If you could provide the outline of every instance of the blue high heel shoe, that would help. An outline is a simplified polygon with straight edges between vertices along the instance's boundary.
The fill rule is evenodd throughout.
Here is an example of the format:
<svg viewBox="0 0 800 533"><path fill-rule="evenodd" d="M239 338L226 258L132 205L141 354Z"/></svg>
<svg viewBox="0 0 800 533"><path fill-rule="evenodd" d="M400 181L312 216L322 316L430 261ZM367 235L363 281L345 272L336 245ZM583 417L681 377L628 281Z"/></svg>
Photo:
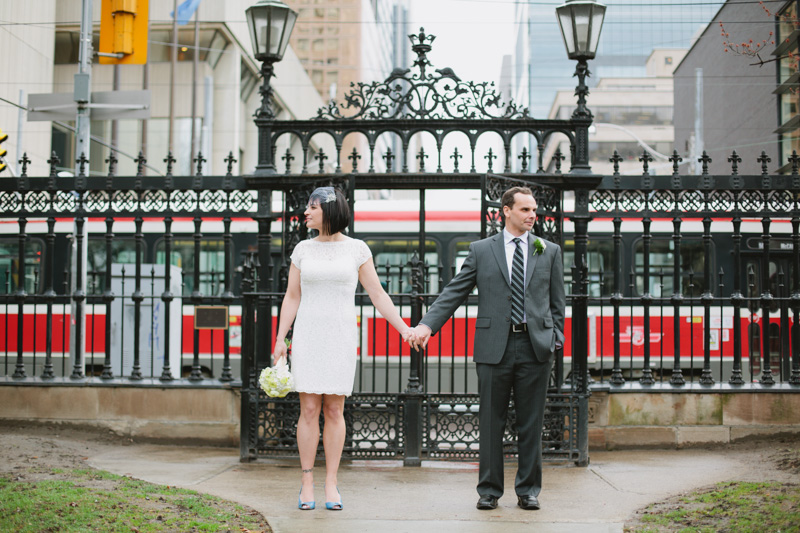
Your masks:
<svg viewBox="0 0 800 533"><path fill-rule="evenodd" d="M343 504L342 502L340 493L337 486L337 494L339 494L339 501L337 502L326 502L325 505L327 510L339 511L343 510Z"/></svg>
<svg viewBox="0 0 800 533"><path fill-rule="evenodd" d="M301 498L302 491L301 487L300 493L298 497L298 509L303 510L314 510L315 508L315 501L303 502Z"/></svg>

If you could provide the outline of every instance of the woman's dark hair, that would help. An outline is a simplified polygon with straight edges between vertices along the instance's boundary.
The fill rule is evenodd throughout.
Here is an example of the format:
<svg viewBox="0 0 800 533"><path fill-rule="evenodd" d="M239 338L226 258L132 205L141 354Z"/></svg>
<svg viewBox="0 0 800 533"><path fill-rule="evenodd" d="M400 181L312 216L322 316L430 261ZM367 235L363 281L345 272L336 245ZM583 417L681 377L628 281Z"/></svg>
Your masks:
<svg viewBox="0 0 800 533"><path fill-rule="evenodd" d="M340 189L330 187L321 187L314 190L309 198L309 203L319 203L323 213L322 232L329 235L335 234L344 230L350 224L350 209L346 198ZM335 194L335 199L329 200L331 191Z"/></svg>

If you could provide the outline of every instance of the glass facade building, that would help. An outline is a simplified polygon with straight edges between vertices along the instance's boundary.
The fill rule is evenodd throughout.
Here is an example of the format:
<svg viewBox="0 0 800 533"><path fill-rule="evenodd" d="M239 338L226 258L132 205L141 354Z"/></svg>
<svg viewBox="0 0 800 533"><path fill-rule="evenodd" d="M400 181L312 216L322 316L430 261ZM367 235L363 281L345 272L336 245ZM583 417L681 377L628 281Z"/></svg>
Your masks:
<svg viewBox="0 0 800 533"><path fill-rule="evenodd" d="M720 3L706 3L676 2L672 0L606 0L607 10L596 58L588 63L592 76L586 81L591 88L599 78L625 78L646 77L645 64L652 51L657 48L690 48L693 39L702 31L720 8ZM575 63L567 59L564 44L555 16L555 8L561 1L550 3L518 3L516 10L517 33L513 64L511 70L514 101L528 105L534 118L546 118L557 91L575 88L576 82L573 76Z"/></svg>

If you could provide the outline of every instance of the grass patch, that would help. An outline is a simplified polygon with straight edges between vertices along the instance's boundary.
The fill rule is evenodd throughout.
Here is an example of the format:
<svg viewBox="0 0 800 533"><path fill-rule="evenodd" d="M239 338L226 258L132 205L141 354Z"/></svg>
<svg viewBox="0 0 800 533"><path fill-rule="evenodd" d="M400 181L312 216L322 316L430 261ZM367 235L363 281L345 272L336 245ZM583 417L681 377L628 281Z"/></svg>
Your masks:
<svg viewBox="0 0 800 533"><path fill-rule="evenodd" d="M189 490L157 485L101 471L81 469L54 471L48 474L57 479L17 480L7 477L0 478L0 530L17 532L94 531L124 531L141 532L174 531L271 531L259 513L222 499Z"/></svg>
<svg viewBox="0 0 800 533"><path fill-rule="evenodd" d="M768 532L795 533L800 532L800 485L771 482L726 482L685 495L654 504L637 513L636 519L624 527L628 533L649 533L675 531L688 533L747 532Z"/></svg>

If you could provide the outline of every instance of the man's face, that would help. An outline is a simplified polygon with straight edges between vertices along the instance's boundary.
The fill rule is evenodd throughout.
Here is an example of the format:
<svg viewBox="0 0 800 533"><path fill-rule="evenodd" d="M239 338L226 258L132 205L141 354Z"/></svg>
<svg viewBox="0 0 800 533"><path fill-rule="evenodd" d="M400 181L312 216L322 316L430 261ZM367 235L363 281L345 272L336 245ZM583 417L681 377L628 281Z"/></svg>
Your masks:
<svg viewBox="0 0 800 533"><path fill-rule="evenodd" d="M515 236L520 236L525 233L531 231L536 219L537 202L533 196L517 192L514 196L514 203L512 207L504 206L503 210L505 218L506 229Z"/></svg>

